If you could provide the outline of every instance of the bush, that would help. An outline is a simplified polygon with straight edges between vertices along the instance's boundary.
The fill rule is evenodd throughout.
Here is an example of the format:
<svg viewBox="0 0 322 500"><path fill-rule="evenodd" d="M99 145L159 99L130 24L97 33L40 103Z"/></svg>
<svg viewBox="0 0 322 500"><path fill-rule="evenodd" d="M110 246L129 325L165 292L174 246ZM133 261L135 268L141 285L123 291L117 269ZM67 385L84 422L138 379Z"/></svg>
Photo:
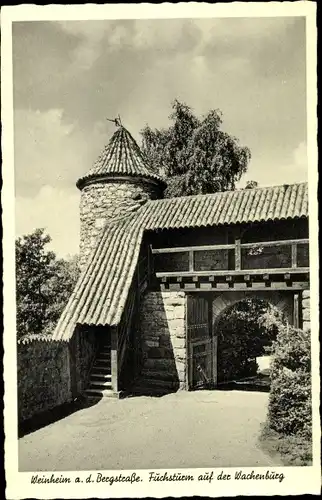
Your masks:
<svg viewBox="0 0 322 500"><path fill-rule="evenodd" d="M272 349L273 355L270 374L271 378L271 387L269 399L268 414L268 427L280 434L288 436L296 435L311 440L312 415L311 396L311 374L310 331L305 331L288 326L279 325L279 332L276 339L273 343Z"/></svg>
<svg viewBox="0 0 322 500"><path fill-rule="evenodd" d="M218 381L223 382L235 379L254 376L257 374L258 368L256 358L267 354L267 349L270 350L272 343L276 338L278 328L274 321L268 322L268 318L276 318L276 312L274 308L265 301L260 299L255 299L247 298L226 309L223 313L218 324Z"/></svg>
<svg viewBox="0 0 322 500"><path fill-rule="evenodd" d="M264 449L272 455L278 455L282 461L283 464L287 466L308 466L312 465L312 444L310 440L300 435L282 435L271 429L270 429L267 424L263 427L260 439L261 439L261 444Z"/></svg>

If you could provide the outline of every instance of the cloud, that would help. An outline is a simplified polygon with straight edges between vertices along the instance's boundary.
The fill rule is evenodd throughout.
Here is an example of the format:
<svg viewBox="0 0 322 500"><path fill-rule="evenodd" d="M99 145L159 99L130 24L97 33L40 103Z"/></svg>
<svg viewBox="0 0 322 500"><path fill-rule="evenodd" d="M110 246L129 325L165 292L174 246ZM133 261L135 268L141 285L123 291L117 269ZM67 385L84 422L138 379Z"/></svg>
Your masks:
<svg viewBox="0 0 322 500"><path fill-rule="evenodd" d="M79 127L77 121L71 122L65 121L63 109L51 109L47 111L18 110L14 113L15 165L16 184L18 189L17 195L21 192L25 194L34 195L43 185L68 186L74 185L79 176L90 168L97 154L107 140L103 124L98 122L91 126L89 131Z"/></svg>
<svg viewBox="0 0 322 500"><path fill-rule="evenodd" d="M65 257L69 254L78 254L79 246L79 193L76 189L58 189L48 185L44 185L34 198L20 196L16 197L16 235L19 236L33 232L37 228L45 228L47 233L51 236L52 240L48 247L54 251L60 257Z"/></svg>
<svg viewBox="0 0 322 500"><path fill-rule="evenodd" d="M304 182L308 181L307 145L305 141L302 141L294 148L289 163L282 163L273 162L268 165L267 160L257 157L255 161L251 161L247 172L238 184L238 187L244 187L249 180L254 180L258 182L259 186L264 186Z"/></svg>
<svg viewBox="0 0 322 500"><path fill-rule="evenodd" d="M133 42L131 26L133 25L133 21L122 22L114 21L64 21L58 23L61 29L66 33L74 37L78 38L78 43L73 50L73 61L72 63L73 69L77 71L90 70L97 60L107 51L112 51L122 46L130 45Z"/></svg>
<svg viewBox="0 0 322 500"><path fill-rule="evenodd" d="M307 143L303 140L295 149L293 154L294 158L295 165L297 169L303 171L307 171L308 167L307 147Z"/></svg>
<svg viewBox="0 0 322 500"><path fill-rule="evenodd" d="M160 57L170 52L184 52L191 50L199 43L202 32L192 20L170 19L172 20L146 20L98 21L67 21L56 23L64 32L78 39L78 44L73 50L73 68L80 70L89 70L102 55L120 49L133 51L137 50L147 52L153 50L157 50Z"/></svg>

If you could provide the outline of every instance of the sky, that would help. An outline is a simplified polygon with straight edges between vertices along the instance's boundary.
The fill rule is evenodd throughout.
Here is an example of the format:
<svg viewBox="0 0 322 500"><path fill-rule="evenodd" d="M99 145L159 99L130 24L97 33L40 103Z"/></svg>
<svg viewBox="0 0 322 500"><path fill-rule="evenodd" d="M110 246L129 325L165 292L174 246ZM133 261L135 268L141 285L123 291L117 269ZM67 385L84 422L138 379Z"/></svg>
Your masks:
<svg viewBox="0 0 322 500"><path fill-rule="evenodd" d="M273 17L269 18L235 18L197 19L71 21L60 22L46 21L13 22L14 141L16 204L16 236L32 232L35 228L44 227L52 238L51 248L61 257L77 253L79 244L79 204L80 194L75 185L77 179L91 168L96 158L115 130L115 126L106 120L120 114L123 124L140 143L140 129L147 124L154 128L168 126L172 100L178 99L188 104L199 117L211 109L220 109L223 114L223 130L237 137L241 145L250 147L252 157L248 170L238 185L242 188L248 180L255 180L262 186L307 181L306 132L306 70L305 19L300 17Z"/></svg>

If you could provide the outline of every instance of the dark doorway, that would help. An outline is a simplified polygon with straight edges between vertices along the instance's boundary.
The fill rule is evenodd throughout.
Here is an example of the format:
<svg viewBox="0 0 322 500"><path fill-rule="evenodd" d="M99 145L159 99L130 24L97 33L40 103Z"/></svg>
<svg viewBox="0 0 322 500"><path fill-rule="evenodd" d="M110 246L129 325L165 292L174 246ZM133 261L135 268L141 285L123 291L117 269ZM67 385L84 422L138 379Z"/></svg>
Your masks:
<svg viewBox="0 0 322 500"><path fill-rule="evenodd" d="M269 360L264 358L269 358L269 349L276 337L277 333L277 326L273 324L269 327L262 321L263 315L274 312L269 304L265 300L248 298L238 302L224 310L217 324L216 331L218 340L217 353L217 380L219 385L233 382L244 381L257 381L258 383L269 384Z"/></svg>

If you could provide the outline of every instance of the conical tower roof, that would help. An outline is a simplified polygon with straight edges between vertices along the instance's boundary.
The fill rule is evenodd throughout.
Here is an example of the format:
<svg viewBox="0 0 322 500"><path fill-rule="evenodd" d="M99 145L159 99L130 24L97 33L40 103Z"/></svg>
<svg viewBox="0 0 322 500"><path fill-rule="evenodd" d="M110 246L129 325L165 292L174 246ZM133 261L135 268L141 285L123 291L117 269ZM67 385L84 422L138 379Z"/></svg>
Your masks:
<svg viewBox="0 0 322 500"><path fill-rule="evenodd" d="M123 126L119 126L118 130L114 133L108 144L104 148L91 169L82 177L78 180L76 184L79 189L83 188L86 183L97 179L101 179L111 177L127 176L144 178L159 183L164 189L167 183L149 167L138 145L132 136Z"/></svg>

